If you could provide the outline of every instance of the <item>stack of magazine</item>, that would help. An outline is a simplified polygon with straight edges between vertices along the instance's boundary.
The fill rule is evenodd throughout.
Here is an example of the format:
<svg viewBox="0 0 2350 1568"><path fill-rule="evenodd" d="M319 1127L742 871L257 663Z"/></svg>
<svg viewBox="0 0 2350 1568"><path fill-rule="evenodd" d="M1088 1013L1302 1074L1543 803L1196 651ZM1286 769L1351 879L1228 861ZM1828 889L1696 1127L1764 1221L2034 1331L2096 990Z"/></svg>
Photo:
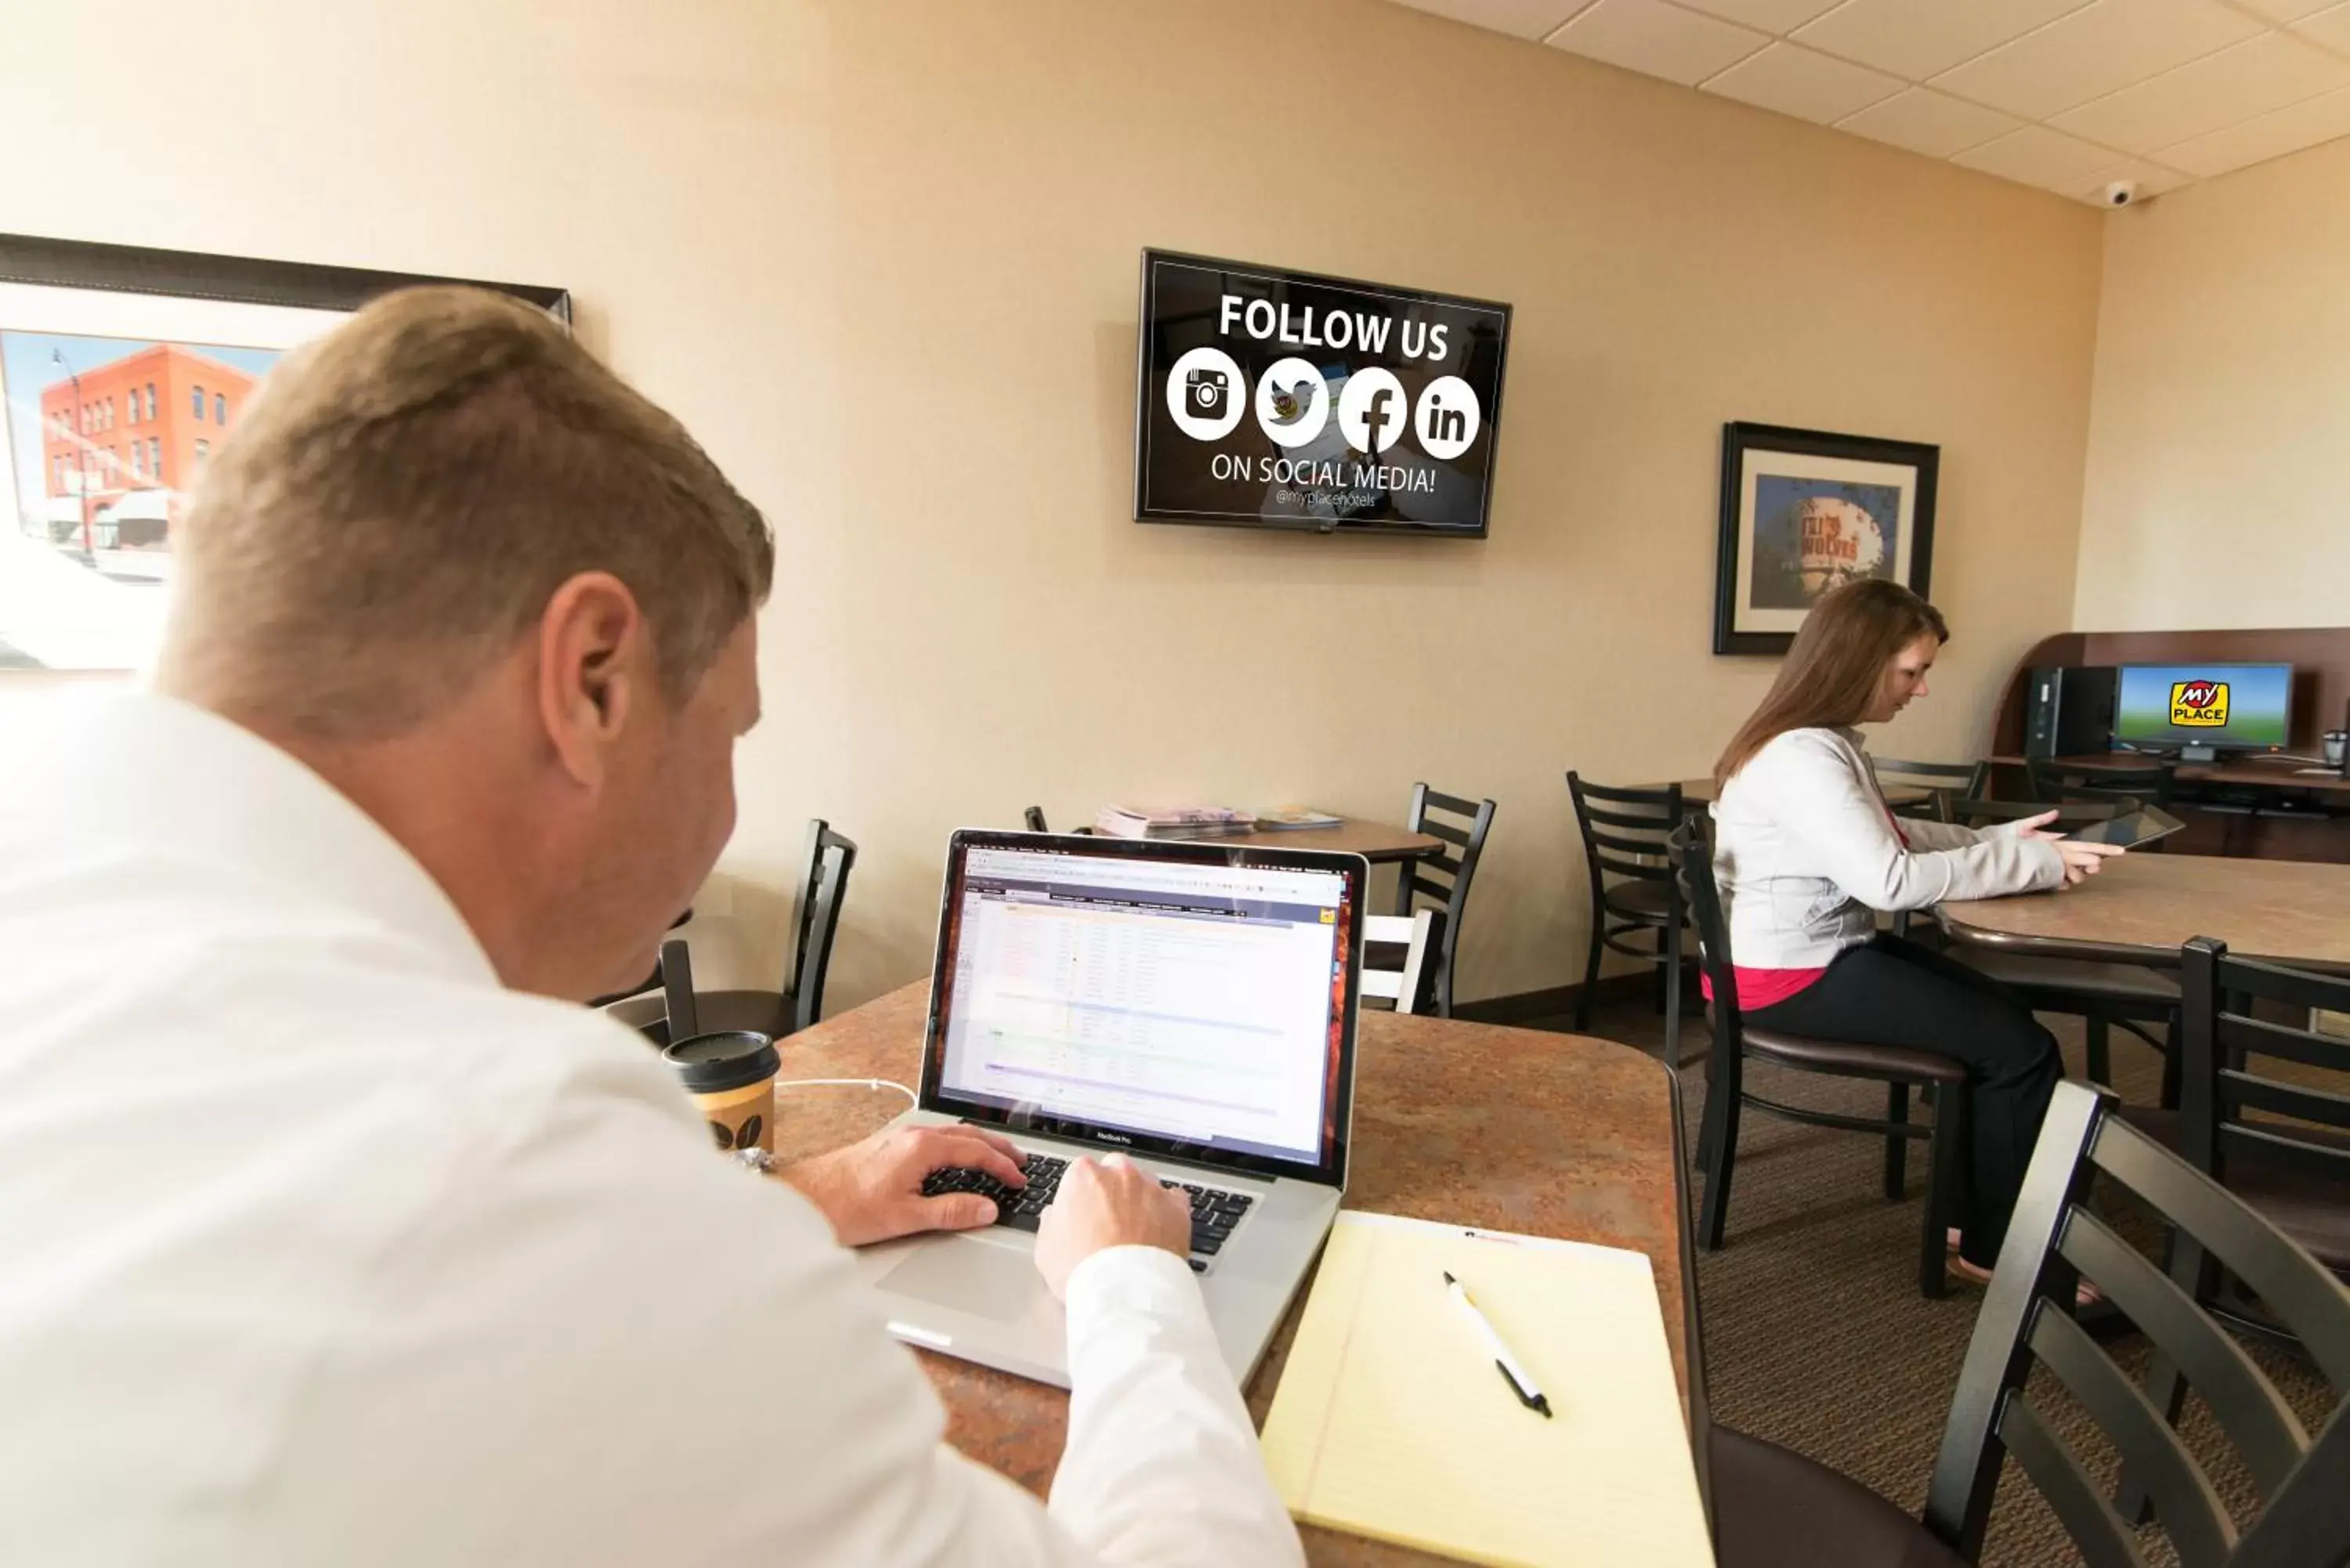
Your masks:
<svg viewBox="0 0 2350 1568"><path fill-rule="evenodd" d="M1094 825L1097 834L1130 838L1200 838L1246 834L1256 830L1256 819L1252 813L1217 806L1138 808L1107 805L1098 811Z"/></svg>

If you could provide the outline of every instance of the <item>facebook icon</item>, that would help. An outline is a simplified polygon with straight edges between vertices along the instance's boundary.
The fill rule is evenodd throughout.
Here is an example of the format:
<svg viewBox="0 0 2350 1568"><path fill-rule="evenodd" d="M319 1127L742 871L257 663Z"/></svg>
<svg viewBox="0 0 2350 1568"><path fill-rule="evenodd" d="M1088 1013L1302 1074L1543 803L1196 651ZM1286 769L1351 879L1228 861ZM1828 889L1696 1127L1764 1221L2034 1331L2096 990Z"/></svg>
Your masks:
<svg viewBox="0 0 2350 1568"><path fill-rule="evenodd" d="M1336 413L1340 432L1350 449L1376 457L1388 451L1401 436L1409 413L1409 400L1397 375L1384 368L1371 367L1357 370L1347 379L1340 393Z"/></svg>

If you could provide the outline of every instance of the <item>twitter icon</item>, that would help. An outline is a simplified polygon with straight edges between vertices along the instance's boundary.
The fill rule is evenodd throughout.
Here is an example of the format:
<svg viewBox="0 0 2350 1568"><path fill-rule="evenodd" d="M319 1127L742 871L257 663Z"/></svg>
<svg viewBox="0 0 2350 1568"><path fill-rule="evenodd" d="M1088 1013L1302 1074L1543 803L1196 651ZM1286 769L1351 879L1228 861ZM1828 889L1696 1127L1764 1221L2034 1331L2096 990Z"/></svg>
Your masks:
<svg viewBox="0 0 2350 1568"><path fill-rule="evenodd" d="M1257 387L1253 404L1260 426L1267 437L1284 449L1301 447L1320 436L1328 421L1331 408L1327 383L1317 367L1304 358L1290 357L1275 362L1264 371Z"/></svg>

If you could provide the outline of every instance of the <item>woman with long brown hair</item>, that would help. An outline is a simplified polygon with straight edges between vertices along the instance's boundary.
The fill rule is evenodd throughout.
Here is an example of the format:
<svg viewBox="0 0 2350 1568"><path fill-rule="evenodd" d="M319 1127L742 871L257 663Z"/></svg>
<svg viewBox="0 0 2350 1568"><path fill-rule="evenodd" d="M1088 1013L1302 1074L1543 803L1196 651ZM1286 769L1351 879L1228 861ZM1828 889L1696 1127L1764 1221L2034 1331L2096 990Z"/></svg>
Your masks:
<svg viewBox="0 0 2350 1568"><path fill-rule="evenodd" d="M1959 1251L1960 1271L1982 1279L1993 1265L2061 1064L2054 1038L2022 1002L1982 975L1929 949L1877 930L1876 911L1926 909L1945 899L1978 898L2072 885L2095 870L2109 846L2075 843L2043 831L2054 813L1981 831L1950 824L1894 818L1855 726L1887 722L1927 690L1926 676L1950 631L1939 612L1893 581L1862 579L1825 594L1808 615L1770 692L1729 743L1716 766L1715 869L1724 899L1740 1004L1747 1022L1792 1033L1931 1051L1966 1063L1972 1077L1971 1160Z"/></svg>

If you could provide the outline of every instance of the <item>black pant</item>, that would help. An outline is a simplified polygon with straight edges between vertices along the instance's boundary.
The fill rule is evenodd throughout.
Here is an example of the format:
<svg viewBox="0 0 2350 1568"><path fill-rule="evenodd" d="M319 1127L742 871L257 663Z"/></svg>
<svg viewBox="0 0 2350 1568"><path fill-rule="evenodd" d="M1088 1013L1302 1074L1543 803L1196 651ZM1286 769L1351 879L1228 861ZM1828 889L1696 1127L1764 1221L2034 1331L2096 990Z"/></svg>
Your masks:
<svg viewBox="0 0 2350 1568"><path fill-rule="evenodd" d="M1816 981L1784 1000L1744 1015L1759 1026L1829 1040L1891 1045L1933 1052L1966 1063L1971 1081L1970 1174L1961 1210L1964 1260L1985 1269L1994 1266L2062 1064L2054 1037L2012 994L1976 971L1906 940L1881 933L1865 945L1846 950Z"/></svg>

